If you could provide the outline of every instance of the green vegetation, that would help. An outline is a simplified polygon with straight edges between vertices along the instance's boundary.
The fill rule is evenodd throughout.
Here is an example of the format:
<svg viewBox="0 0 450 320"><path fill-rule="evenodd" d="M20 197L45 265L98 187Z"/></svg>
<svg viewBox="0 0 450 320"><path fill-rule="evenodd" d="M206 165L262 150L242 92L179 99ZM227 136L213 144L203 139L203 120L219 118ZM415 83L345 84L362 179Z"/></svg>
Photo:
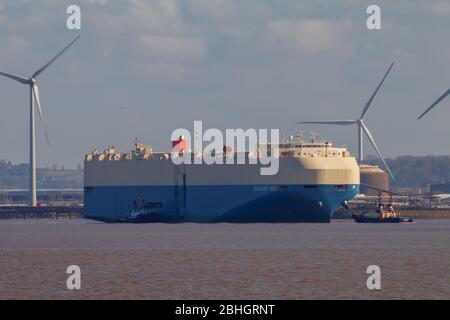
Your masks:
<svg viewBox="0 0 450 320"><path fill-rule="evenodd" d="M431 184L440 183L450 181L450 156L401 156L394 159L388 159L386 160L396 178L397 179L390 184L395 187L425 187ZM59 169L55 168L42 168L37 170L38 188L83 188L83 176L82 169L70 170L62 168ZM0 160L0 189L7 188L11 189L16 188L28 188L28 164L22 164L14 165L4 160ZM373 156L366 157L365 163L376 165L383 169L383 166L377 158Z"/></svg>
<svg viewBox="0 0 450 320"><path fill-rule="evenodd" d="M450 181L450 156L401 156L394 159L385 159L396 179L397 180L391 181L391 185L395 187L425 187L431 184L441 183ZM366 158L365 163L379 166L379 167L384 169L379 159L372 156Z"/></svg>
<svg viewBox="0 0 450 320"><path fill-rule="evenodd" d="M37 170L37 187L41 189L58 189L79 188L83 188L83 174L81 169L73 170L68 170L63 168L59 169L53 168L54 169L42 168ZM14 165L4 160L0 160L0 189L24 189L28 188L29 174L29 164L22 164Z"/></svg>

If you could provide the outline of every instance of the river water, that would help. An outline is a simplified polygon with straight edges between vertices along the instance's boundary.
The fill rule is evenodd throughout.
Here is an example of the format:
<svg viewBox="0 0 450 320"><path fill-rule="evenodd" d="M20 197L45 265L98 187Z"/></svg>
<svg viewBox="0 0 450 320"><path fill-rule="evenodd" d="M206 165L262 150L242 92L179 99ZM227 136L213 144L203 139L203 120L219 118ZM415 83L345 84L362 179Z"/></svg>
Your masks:
<svg viewBox="0 0 450 320"><path fill-rule="evenodd" d="M420 220L412 224L357 224L350 221L335 221L330 224L148 224L107 224L86 220L2 220L0 224L0 299L409 299L450 299L450 220ZM69 265L78 265L81 271L81 290L68 290L66 286L66 270ZM370 264L381 268L381 290L369 290L365 283L369 276L365 271Z"/></svg>

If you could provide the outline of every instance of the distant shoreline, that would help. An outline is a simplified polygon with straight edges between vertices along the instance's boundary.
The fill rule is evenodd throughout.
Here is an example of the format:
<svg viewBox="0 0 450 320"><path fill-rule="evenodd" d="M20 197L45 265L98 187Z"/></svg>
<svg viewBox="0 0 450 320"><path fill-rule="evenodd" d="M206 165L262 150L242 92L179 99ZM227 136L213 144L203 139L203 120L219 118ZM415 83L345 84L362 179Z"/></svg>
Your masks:
<svg viewBox="0 0 450 320"><path fill-rule="evenodd" d="M419 219L450 219L450 209L429 209L425 208L423 209L397 209L396 211L400 213L403 216Z"/></svg>

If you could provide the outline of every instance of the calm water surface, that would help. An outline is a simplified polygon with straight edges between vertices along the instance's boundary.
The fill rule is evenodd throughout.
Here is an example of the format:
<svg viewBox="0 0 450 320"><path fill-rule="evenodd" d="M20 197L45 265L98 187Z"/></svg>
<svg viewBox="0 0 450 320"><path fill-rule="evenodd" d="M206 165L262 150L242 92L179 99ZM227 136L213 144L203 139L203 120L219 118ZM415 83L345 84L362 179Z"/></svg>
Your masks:
<svg viewBox="0 0 450 320"><path fill-rule="evenodd" d="M0 299L252 299L372 299L376 298L387 299L450 299L450 220L420 220L413 224L370 225L343 221L324 224L105 224L87 220L69 221L39 220L0 221ZM382 291L369 291L366 287L366 267L374 264L380 266L382 274ZM66 267L73 264L81 267L82 289L78 291L66 290Z"/></svg>

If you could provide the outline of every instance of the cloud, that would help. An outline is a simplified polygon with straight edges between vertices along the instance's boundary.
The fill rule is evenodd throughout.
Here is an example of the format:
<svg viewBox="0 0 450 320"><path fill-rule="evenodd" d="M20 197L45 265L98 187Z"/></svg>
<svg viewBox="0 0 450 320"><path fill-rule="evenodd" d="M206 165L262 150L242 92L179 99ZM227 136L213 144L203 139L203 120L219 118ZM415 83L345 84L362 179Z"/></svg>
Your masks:
<svg viewBox="0 0 450 320"><path fill-rule="evenodd" d="M176 16L178 12L177 4L175 0L160 0L160 5L161 7L167 15L172 16Z"/></svg>
<svg viewBox="0 0 450 320"><path fill-rule="evenodd" d="M344 31L350 27L349 22L342 22L329 20L313 19L307 20L281 20L269 22L269 38L273 47L278 49L299 51L306 54L314 54L331 50L342 53L344 48L348 48Z"/></svg>
<svg viewBox="0 0 450 320"><path fill-rule="evenodd" d="M142 46L145 50L144 54L148 54L153 58L160 60L167 61L167 60L179 62L194 61L201 59L207 56L207 49L202 39L198 37L181 37L167 36L145 35L141 35L139 39Z"/></svg>
<svg viewBox="0 0 450 320"><path fill-rule="evenodd" d="M439 16L446 16L450 15L450 4L449 2L439 1L438 2L432 3L430 6L430 8L431 12Z"/></svg>
<svg viewBox="0 0 450 320"><path fill-rule="evenodd" d="M104 0L83 0L83 2L91 5L95 5L104 6L109 2L110 2L112 1Z"/></svg>
<svg viewBox="0 0 450 320"><path fill-rule="evenodd" d="M87 27L91 27L98 32L102 32L106 35L110 35L114 37L114 35L127 33L131 35L136 34L149 33L153 33L161 35L175 34L179 34L185 31L182 19L178 12L178 8L176 2L172 0L151 1L133 0L128 0L120 2L115 1L110 4L99 7L85 6L82 10Z"/></svg>
<svg viewBox="0 0 450 320"><path fill-rule="evenodd" d="M193 0L189 2L189 10L192 15L198 18L217 20L228 20L232 19L236 17L236 11L235 2L231 0Z"/></svg>
<svg viewBox="0 0 450 320"><path fill-rule="evenodd" d="M25 55L29 52L30 48L30 43L23 37L20 35L10 34L5 37L2 37L3 47L9 50L0 50L0 56L1 64L4 70L5 66L15 62L16 57ZM1 16L0 19L1 21Z"/></svg>
<svg viewBox="0 0 450 320"><path fill-rule="evenodd" d="M388 64L395 59L397 64L376 100L378 105L370 113L371 127L387 156L403 153L417 152L416 143L427 146L422 152L441 152L419 136L415 137L417 122L402 122L402 131L413 136L406 141L395 141L397 126L386 126L386 114L390 121L418 115L450 82L450 65L446 62L450 53L450 43L446 39L450 3L445 0L421 1L402 0L381 2L383 31L368 31L365 26L368 1L342 0L291 1L193 0L118 0L38 1L0 1L0 70L26 75L46 61L76 34L65 27L67 4L79 3L82 10L82 38L41 79L44 106L53 147L41 146L39 157L45 163L59 162L69 166L79 162L82 155L91 144L122 144L127 149L137 127L133 121L121 122L133 110L135 117L145 120L138 133L159 148L166 150L167 134L173 126L189 125L192 116L219 127L235 126L246 127L262 125L285 127L286 132L292 129L290 118L297 117L301 120L361 113L360 105L367 97ZM1 122L0 136L12 136L23 143L0 142L5 157L14 161L26 161L27 122L22 119L26 118L27 96L22 87L0 78L0 94L11 121ZM353 131L346 137L337 128L318 128L339 142L350 144L354 141ZM425 131L438 126L445 132L443 117L430 117L428 122L419 123ZM175 125L172 114L182 114Z"/></svg>

